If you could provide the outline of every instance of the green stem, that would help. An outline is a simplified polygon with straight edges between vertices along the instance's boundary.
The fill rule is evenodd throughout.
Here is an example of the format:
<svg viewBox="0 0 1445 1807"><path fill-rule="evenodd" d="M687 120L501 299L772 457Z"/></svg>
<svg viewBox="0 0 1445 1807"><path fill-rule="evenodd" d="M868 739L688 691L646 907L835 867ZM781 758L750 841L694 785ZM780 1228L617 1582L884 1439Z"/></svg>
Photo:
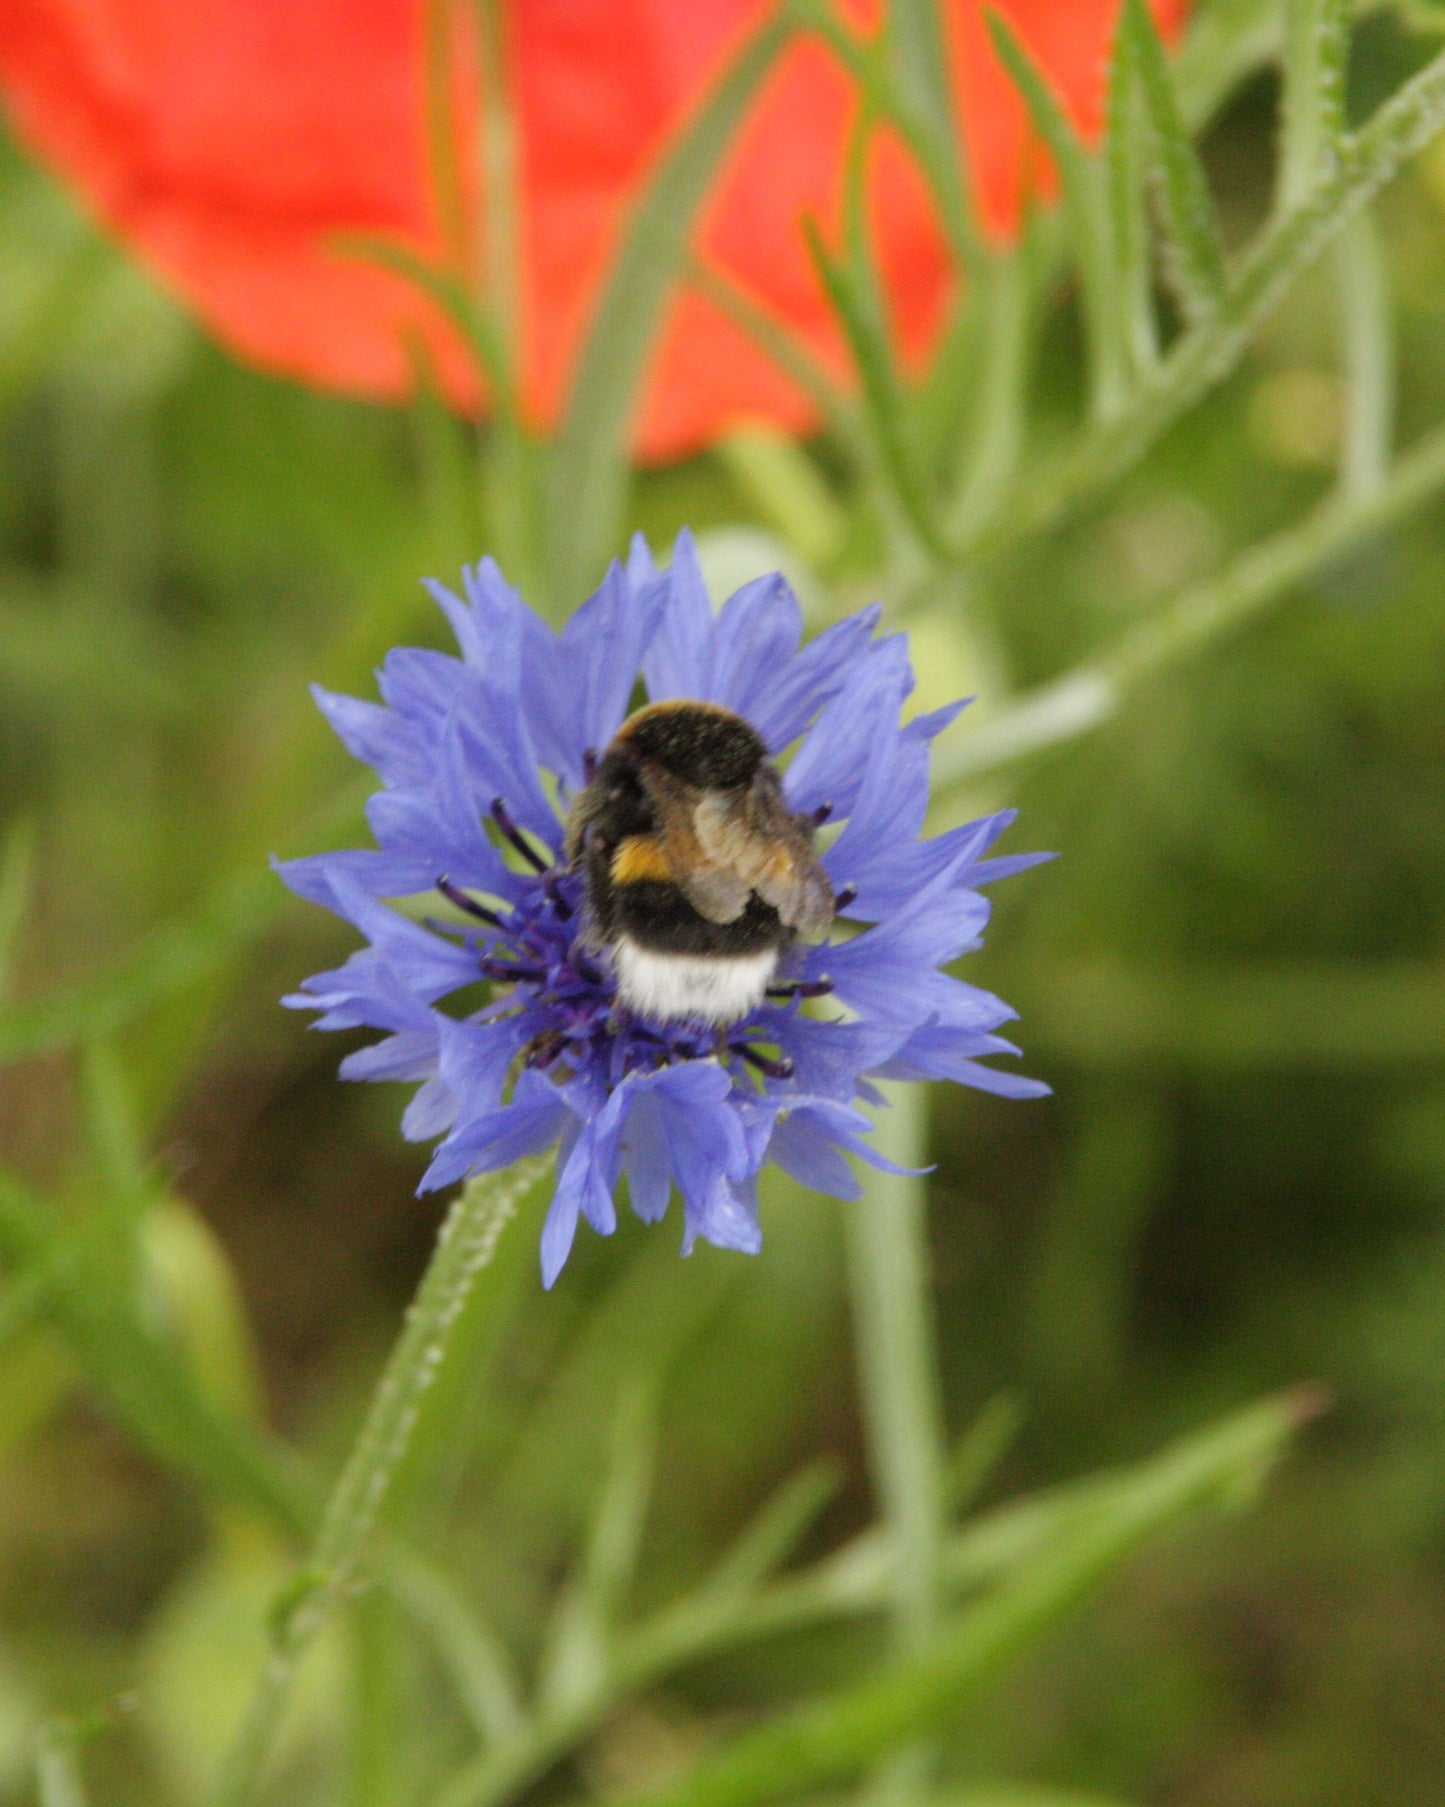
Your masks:
<svg viewBox="0 0 1445 1807"><path fill-rule="evenodd" d="M1118 640L1112 650L1005 707L940 755L936 771L935 796L1042 748L1070 740L1112 718L1135 685L1242 625L1288 592L1292 586L1362 540L1399 519L1445 484L1445 428L1438 428L1398 461L1386 481L1363 496L1336 492L1300 525L1282 532L1239 557L1218 576L1190 588Z"/></svg>
<svg viewBox="0 0 1445 1807"><path fill-rule="evenodd" d="M1256 330L1296 278L1445 122L1445 56L1442 52L1385 103L1362 130L1345 139L1333 164L1317 177L1300 203L1267 228L1239 263L1213 316L1182 336L1149 383L1120 415L1093 428L1074 449L1043 465L1018 488L1014 505L971 544L953 549L959 559L997 554L1027 537L1048 532L1133 466L1180 416L1235 367Z"/></svg>
<svg viewBox="0 0 1445 1807"><path fill-rule="evenodd" d="M872 1172L864 1195L847 1207L850 1278L863 1407L871 1463L887 1535L893 1549L891 1619L892 1645L901 1659L927 1648L937 1631L940 1610L944 1455L930 1296L925 1182L915 1175ZM876 1138L880 1152L900 1166L918 1168L926 1152L926 1096L919 1085L890 1088L890 1109L879 1116ZM874 1778L874 1799L907 1799L925 1779L932 1753L923 1743L895 1752Z"/></svg>
<svg viewBox="0 0 1445 1807"><path fill-rule="evenodd" d="M1362 212L1348 225L1334 249L1341 357L1345 391L1345 413L1340 461L1340 485L1349 496L1364 497L1383 487L1388 477L1394 425L1395 365L1390 296L1378 234L1370 213Z"/></svg>
<svg viewBox="0 0 1445 1807"><path fill-rule="evenodd" d="M216 1797L217 1807L245 1807L255 1796L303 1654L331 1614L355 1585L376 1523L417 1422L423 1398L431 1385L477 1274L491 1259L501 1234L539 1173L541 1162L533 1158L504 1174L469 1183L452 1207L401 1334L374 1393L367 1418L323 1514L312 1556L277 1624L274 1642L240 1733L227 1762Z"/></svg>
<svg viewBox="0 0 1445 1807"><path fill-rule="evenodd" d="M1321 1408L1319 1399L1303 1392L1266 1402L1149 1463L1130 1490L1082 1522L999 1589L950 1623L920 1652L741 1735L670 1786L625 1800L625 1807L740 1807L775 1798L804 1799L927 1730L940 1726L996 1679L1002 1668L1029 1648L1147 1539L1200 1508L1239 1503L1267 1474L1292 1431Z"/></svg>
<svg viewBox="0 0 1445 1807"><path fill-rule="evenodd" d="M944 1460L929 1296L925 1182L917 1176L872 1172L864 1196L847 1207L851 1294L870 1459L886 1525L898 1551L893 1578L894 1641L900 1652L919 1648L934 1633L938 1610ZM890 1088L890 1109L879 1116L876 1140L880 1151L900 1166L917 1167L926 1148L925 1099L920 1086Z"/></svg>

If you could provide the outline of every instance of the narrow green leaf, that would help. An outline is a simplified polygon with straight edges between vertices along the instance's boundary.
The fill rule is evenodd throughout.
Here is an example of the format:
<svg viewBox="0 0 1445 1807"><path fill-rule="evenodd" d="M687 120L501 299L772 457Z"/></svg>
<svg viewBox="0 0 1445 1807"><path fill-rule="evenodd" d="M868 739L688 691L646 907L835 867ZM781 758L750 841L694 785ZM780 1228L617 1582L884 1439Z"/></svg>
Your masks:
<svg viewBox="0 0 1445 1807"><path fill-rule="evenodd" d="M709 1576L701 1592L707 1600L718 1601L746 1597L783 1564L819 1514L836 1494L843 1478L838 1464L821 1460L807 1466L781 1486L762 1507Z"/></svg>
<svg viewBox="0 0 1445 1807"><path fill-rule="evenodd" d="M535 1184L546 1162L534 1156L506 1171L471 1182L454 1203L397 1342L373 1394L365 1422L325 1508L308 1567L322 1580L291 1616L285 1645L274 1650L259 1679L253 1701L224 1767L216 1798L221 1807L241 1807L255 1799L302 1654L357 1578L398 1466L416 1427L420 1405L430 1387L477 1273L488 1263L522 1196Z"/></svg>
<svg viewBox="0 0 1445 1807"><path fill-rule="evenodd" d="M86 1795L79 1762L76 1733L66 1722L52 1721L42 1728L37 1740L36 1761L36 1781L39 1807L86 1807Z"/></svg>
<svg viewBox="0 0 1445 1807"><path fill-rule="evenodd" d="M657 1431L657 1383L651 1376L632 1374L626 1379L618 1395L604 1481L597 1501L580 1576L559 1597L544 1656L540 1692L545 1707L555 1710L597 1694L612 1664L613 1635L641 1545L650 1500Z"/></svg>
<svg viewBox="0 0 1445 1807"><path fill-rule="evenodd" d="M951 788L968 785L980 775L1041 749L1073 739L1111 719L1132 687L1235 629L1289 592L1299 581L1445 488L1445 427L1430 434L1397 461L1384 484L1361 495L1335 494L1301 523L1249 549L1216 576L1186 590L1149 619L1123 634L1109 653L1020 698L940 749L935 766L935 798L941 802Z"/></svg>
<svg viewBox="0 0 1445 1807"><path fill-rule="evenodd" d="M981 312L981 339L976 403L963 444L953 499L947 510L947 536L953 541L976 536L995 515L1013 481L1024 446L1032 355L1035 340L1034 263L1028 243L996 259L985 276Z"/></svg>
<svg viewBox="0 0 1445 1807"><path fill-rule="evenodd" d="M1121 29L1130 46L1131 60L1138 77L1153 144L1159 201L1165 236L1166 269L1188 320L1194 324L1209 319L1218 308L1225 290L1226 266L1213 203L1203 169L1185 125L1165 48L1147 0L1126 0Z"/></svg>
<svg viewBox="0 0 1445 1807"><path fill-rule="evenodd" d="M862 420L875 450L877 467L886 481L890 498L917 540L938 555L946 552L907 433L908 410L893 364L887 331L876 302L854 268L829 254L813 219L804 219L804 233L812 263L849 346L865 398Z"/></svg>
<svg viewBox="0 0 1445 1807"><path fill-rule="evenodd" d="M593 313L575 371L553 454L550 477L547 546L554 608L571 609L601 573L601 564L617 538L627 484L627 437L666 295L682 264L694 217L754 96L793 33L790 20L775 14L750 38L660 165L628 223L617 257Z"/></svg>
<svg viewBox="0 0 1445 1807"><path fill-rule="evenodd" d="M1135 376L1147 375L1157 363L1159 352L1147 203L1147 157L1143 111L1130 36L1121 15L1114 34L1106 103L1106 134L1104 150L1117 297L1125 316L1125 348Z"/></svg>
<svg viewBox="0 0 1445 1807"><path fill-rule="evenodd" d="M1271 1470L1291 1436L1319 1406L1305 1395L1289 1395L1250 1409L1169 1450L1138 1472L1134 1485L1066 1533L1032 1565L947 1627L922 1653L736 1739L671 1786L634 1798L637 1807L741 1807L783 1796L795 1796L846 1778L903 1742L938 1725L994 1682L1006 1665L1022 1656L1141 1546L1168 1528L1203 1511L1239 1505Z"/></svg>
<svg viewBox="0 0 1445 1807"><path fill-rule="evenodd" d="M0 854L0 1004L8 994L18 944L30 900L34 862L35 833L33 820L21 816L7 831Z"/></svg>
<svg viewBox="0 0 1445 1807"><path fill-rule="evenodd" d="M924 1094L918 1086L889 1087L888 1107L876 1113L875 1141L880 1153L903 1172L870 1171L863 1194L846 1207L849 1285L871 1477L888 1535L898 1553L893 1568L894 1649L917 1649L933 1635L939 1613L944 1457L927 1247L927 1188L917 1170L927 1165L927 1143Z"/></svg>
<svg viewBox="0 0 1445 1807"><path fill-rule="evenodd" d="M1445 53L1441 53L1401 87L1362 130L1346 138L1336 172L1315 182L1307 198L1265 230L1235 266L1224 303L1214 318L1183 335L1161 364L1154 381L1139 389L1125 414L1094 428L1074 449L1048 461L1015 487L1010 507L985 529L977 541L954 549L959 559L995 555L1023 538L1051 530L1135 464L1181 415L1234 369L1259 325L1293 283L1350 220L1445 123Z"/></svg>
<svg viewBox="0 0 1445 1807"><path fill-rule="evenodd" d="M1369 211L1362 211L1347 225L1333 249L1345 407L1340 456L1340 485L1349 496L1364 496L1382 487L1388 479L1395 415L1395 353L1390 291L1379 237Z"/></svg>
<svg viewBox="0 0 1445 1807"><path fill-rule="evenodd" d="M441 312L457 330L475 360L481 374L506 406L510 380L506 353L495 321L475 304L464 283L455 274L436 265L403 244L376 235L350 233L333 235L327 246L336 254L372 264L404 278L434 301Z"/></svg>
<svg viewBox="0 0 1445 1807"><path fill-rule="evenodd" d="M394 1545L384 1553L383 1572L389 1590L425 1634L441 1662L479 1738L496 1745L506 1744L521 1736L525 1725L520 1688L504 1645L480 1620L472 1602L464 1599L445 1576Z"/></svg>
<svg viewBox="0 0 1445 1807"><path fill-rule="evenodd" d="M827 570L843 549L849 530L849 514L836 499L811 455L796 439L769 423L757 422L738 426L718 441L713 452L748 501L815 570Z"/></svg>
<svg viewBox="0 0 1445 1807"><path fill-rule="evenodd" d="M987 259L963 138L959 129L950 82L947 36L940 0L893 0L885 15L890 44L902 125L934 189L959 262L976 276Z"/></svg>
<svg viewBox="0 0 1445 1807"><path fill-rule="evenodd" d="M1109 210L1101 165L1087 152L1058 98L1002 14L988 9L984 17L998 55L1025 104L1033 124L1047 146L1058 171L1063 190L1065 212L1078 265L1091 377L1091 409L1101 421L1117 415L1127 396L1127 378L1123 355L1125 336L1115 279L1115 258Z"/></svg>
<svg viewBox="0 0 1445 1807"><path fill-rule="evenodd" d="M1278 192L1278 205L1285 210L1298 205L1315 181L1329 174L1337 161L1345 130L1345 90L1351 25L1355 8L1352 0L1287 0Z"/></svg>
<svg viewBox="0 0 1445 1807"><path fill-rule="evenodd" d="M958 1440L950 1456L944 1480L945 1502L955 1515L970 1510L1019 1434L1024 1418L1024 1406L1018 1395L1004 1391L990 1400Z"/></svg>

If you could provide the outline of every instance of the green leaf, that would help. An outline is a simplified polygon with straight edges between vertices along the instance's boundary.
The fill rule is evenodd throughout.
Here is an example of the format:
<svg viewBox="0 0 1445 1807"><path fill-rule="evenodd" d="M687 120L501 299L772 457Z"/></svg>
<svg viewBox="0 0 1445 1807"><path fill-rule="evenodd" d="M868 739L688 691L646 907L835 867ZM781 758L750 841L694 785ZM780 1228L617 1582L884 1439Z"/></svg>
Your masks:
<svg viewBox="0 0 1445 1807"><path fill-rule="evenodd" d="M1104 151L1116 294L1124 314L1125 353L1136 376L1148 375L1157 363L1159 352L1146 190L1147 162L1143 110L1129 34L1121 17L1114 34L1106 102L1106 133Z"/></svg>
<svg viewBox="0 0 1445 1807"><path fill-rule="evenodd" d="M111 1292L112 1274L99 1266L81 1238L58 1230L49 1214L13 1176L0 1172L0 1257L19 1268L49 1272L48 1306L90 1379L149 1449L174 1468L227 1496L253 1505L295 1533L309 1524L309 1514L281 1453L273 1453L242 1426L206 1403L173 1348L144 1330Z"/></svg>
<svg viewBox="0 0 1445 1807"><path fill-rule="evenodd" d="M808 218L803 223L807 248L821 286L836 315L853 358L865 400L862 420L874 448L877 467L886 480L890 497L916 538L936 553L945 552L907 432L908 407L895 371L886 327L876 296L855 265L832 256L823 242L815 220Z"/></svg>
<svg viewBox="0 0 1445 1807"><path fill-rule="evenodd" d="M1091 730L1111 719L1133 687L1241 625L1288 594L1295 584L1445 488L1445 427L1432 432L1397 461L1385 482L1362 495L1337 493L1301 522L1242 553L1219 574L1187 589L1119 638L1110 651L984 717L979 726L944 745L936 756L934 794L940 804L952 788L970 785L978 775Z"/></svg>
<svg viewBox="0 0 1445 1807"><path fill-rule="evenodd" d="M1350 221L1333 249L1345 410L1340 455L1340 484L1346 495L1361 497L1380 489L1388 479L1395 415L1395 347L1390 295L1383 254L1371 214L1365 210Z"/></svg>
<svg viewBox="0 0 1445 1807"><path fill-rule="evenodd" d="M1052 155L1063 187L1065 210L1078 264L1090 362L1092 407L1096 418L1107 419L1118 413L1126 398L1127 380L1122 351L1125 337L1115 280L1115 250L1103 173L1097 160L1088 154L1056 95L1002 15L990 9L984 16L997 53L1024 102L1033 123Z"/></svg>
<svg viewBox="0 0 1445 1807"><path fill-rule="evenodd" d="M989 1401L958 1440L950 1456L944 1478L945 1503L955 1515L970 1510L1017 1437L1024 1419L1024 1406L1018 1395L1004 1391Z"/></svg>
<svg viewBox="0 0 1445 1807"><path fill-rule="evenodd" d="M601 574L600 566L617 538L627 485L627 437L668 291L681 267L693 221L747 110L792 33L791 21L776 14L753 34L659 166L626 227L617 257L590 320L556 441L550 473L547 546L553 607L564 611L574 606Z"/></svg>
<svg viewBox="0 0 1445 1807"><path fill-rule="evenodd" d="M963 442L953 497L946 516L950 540L975 537L994 516L1008 492L1022 454L1027 422L1028 388L1035 337L1034 262L1027 243L1010 254L998 257L984 276L977 375L977 399Z"/></svg>
<svg viewBox="0 0 1445 1807"><path fill-rule="evenodd" d="M30 899L34 864L35 829L32 819L21 817L8 829L0 853L0 1004L9 993L16 951Z"/></svg>
<svg viewBox="0 0 1445 1807"><path fill-rule="evenodd" d="M1302 1421L1318 1409L1315 1401L1297 1393L1256 1406L1165 1452L1137 1473L1132 1484L1066 1532L1029 1567L954 1621L922 1653L736 1739L675 1784L633 1799L639 1807L739 1807L836 1783L916 1735L940 1724L995 1681L1007 1665L1027 1652L1140 1547L1175 1524L1208 1510L1236 1506L1258 1486Z"/></svg>
<svg viewBox="0 0 1445 1807"><path fill-rule="evenodd" d="M83 974L46 994L6 1008L0 1018L0 1067L25 1059L71 1049L95 1037L114 1033L159 1006L216 976L290 905L291 895L271 870L256 864L224 880L190 912L154 927L102 974ZM344 788L300 840L324 840L351 829L374 782L370 775Z"/></svg>
<svg viewBox="0 0 1445 1807"><path fill-rule="evenodd" d="M658 1392L654 1378L636 1374L629 1376L619 1392L605 1477L597 1502L580 1578L561 1593L542 1664L541 1697L545 1707L556 1708L593 1696L603 1684L610 1667L614 1628L634 1571L650 1504L657 1432Z"/></svg>
<svg viewBox="0 0 1445 1807"><path fill-rule="evenodd" d="M533 1156L505 1171L471 1181L452 1206L400 1336L378 1382L364 1423L325 1508L306 1569L320 1580L288 1614L285 1646L274 1651L260 1674L249 1711L227 1759L217 1793L218 1807L243 1807L255 1798L304 1652L357 1579L399 1465L417 1425L421 1403L430 1388L477 1274L488 1264L522 1197L536 1184L549 1161Z"/></svg>
<svg viewBox="0 0 1445 1807"><path fill-rule="evenodd" d="M1012 503L972 544L956 548L958 558L995 555L1026 537L1050 531L1140 460L1161 435L1239 362L1255 331L1292 284L1348 222L1445 123L1445 56L1442 52L1381 106L1365 128L1346 139L1336 171L1316 181L1305 200L1266 229L1235 266L1223 303L1214 317L1183 335L1163 361L1153 382L1142 386L1123 415L1094 427L1074 449L1047 462L1015 486Z"/></svg>
<svg viewBox="0 0 1445 1807"><path fill-rule="evenodd" d="M842 1483L842 1471L837 1463L822 1459L803 1468L770 1497L709 1576L700 1593L705 1600L718 1601L746 1598L784 1563L824 1507L833 1499Z"/></svg>
<svg viewBox="0 0 1445 1807"><path fill-rule="evenodd" d="M1137 73L1152 140L1158 192L1165 237L1166 267L1187 319L1194 325L1209 319L1219 306L1226 286L1225 261L1213 204L1203 168L1185 125L1165 47L1147 0L1125 0L1121 34L1129 44L1132 66Z"/></svg>
<svg viewBox="0 0 1445 1807"><path fill-rule="evenodd" d="M86 1807L86 1796L78 1758L77 1739L73 1729L63 1722L52 1721L42 1729L37 1740L36 1777L39 1807Z"/></svg>
<svg viewBox="0 0 1445 1807"><path fill-rule="evenodd" d="M1283 209L1297 205L1317 179L1330 173L1337 161L1345 133L1345 89L1352 18L1355 9L1352 0L1287 0L1278 201Z"/></svg>

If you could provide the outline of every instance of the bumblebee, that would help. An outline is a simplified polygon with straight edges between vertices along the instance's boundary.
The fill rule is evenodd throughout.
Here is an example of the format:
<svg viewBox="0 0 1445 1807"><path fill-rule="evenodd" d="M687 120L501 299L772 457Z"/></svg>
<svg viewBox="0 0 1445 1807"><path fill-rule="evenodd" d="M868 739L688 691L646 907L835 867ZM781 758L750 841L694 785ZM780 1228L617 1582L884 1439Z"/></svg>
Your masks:
<svg viewBox="0 0 1445 1807"><path fill-rule="evenodd" d="M635 1012L658 1021L697 1021L721 1027L741 1019L763 999L776 975L780 955L795 936L821 937L833 921L836 898L812 846L817 818L790 813L762 738L746 720L717 704L681 699L648 704L627 718L574 800L567 827L566 856L584 878L591 940L610 951L620 1000Z"/></svg>

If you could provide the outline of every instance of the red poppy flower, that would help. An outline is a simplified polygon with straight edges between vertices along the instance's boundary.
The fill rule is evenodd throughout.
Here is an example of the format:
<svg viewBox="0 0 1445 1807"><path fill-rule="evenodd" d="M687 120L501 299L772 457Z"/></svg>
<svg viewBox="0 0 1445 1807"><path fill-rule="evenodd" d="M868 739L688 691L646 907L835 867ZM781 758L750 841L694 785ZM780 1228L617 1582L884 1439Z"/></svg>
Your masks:
<svg viewBox="0 0 1445 1807"><path fill-rule="evenodd" d="M16 132L73 183L99 215L244 359L305 381L385 398L403 396L413 380L409 345L424 339L452 399L471 407L480 399L461 346L430 304L400 278L338 251L340 234L381 235L433 256L441 241L428 170L423 0L0 0L0 77ZM523 400L539 424L555 417L582 329L632 196L770 0L514 0L507 17L519 97L523 266ZM798 231L803 213L836 218L854 90L828 51L802 42L786 54L751 112L699 227L700 251L841 374L845 361ZM742 333L699 296L683 291L671 309L641 410L636 444L645 459L664 459L699 448L740 417L762 415L794 430L811 424L809 403ZM949 29L960 122L988 226L1006 235L1018 217L1028 134L1021 108L987 44L980 0L950 0ZM904 358L920 356L936 332L947 295L947 261L924 187L901 151L885 142L876 161L874 199L882 262ZM1088 135L1099 128L1107 48L1119 0L996 0ZM1175 26L1186 0L1155 0L1165 27Z"/></svg>

